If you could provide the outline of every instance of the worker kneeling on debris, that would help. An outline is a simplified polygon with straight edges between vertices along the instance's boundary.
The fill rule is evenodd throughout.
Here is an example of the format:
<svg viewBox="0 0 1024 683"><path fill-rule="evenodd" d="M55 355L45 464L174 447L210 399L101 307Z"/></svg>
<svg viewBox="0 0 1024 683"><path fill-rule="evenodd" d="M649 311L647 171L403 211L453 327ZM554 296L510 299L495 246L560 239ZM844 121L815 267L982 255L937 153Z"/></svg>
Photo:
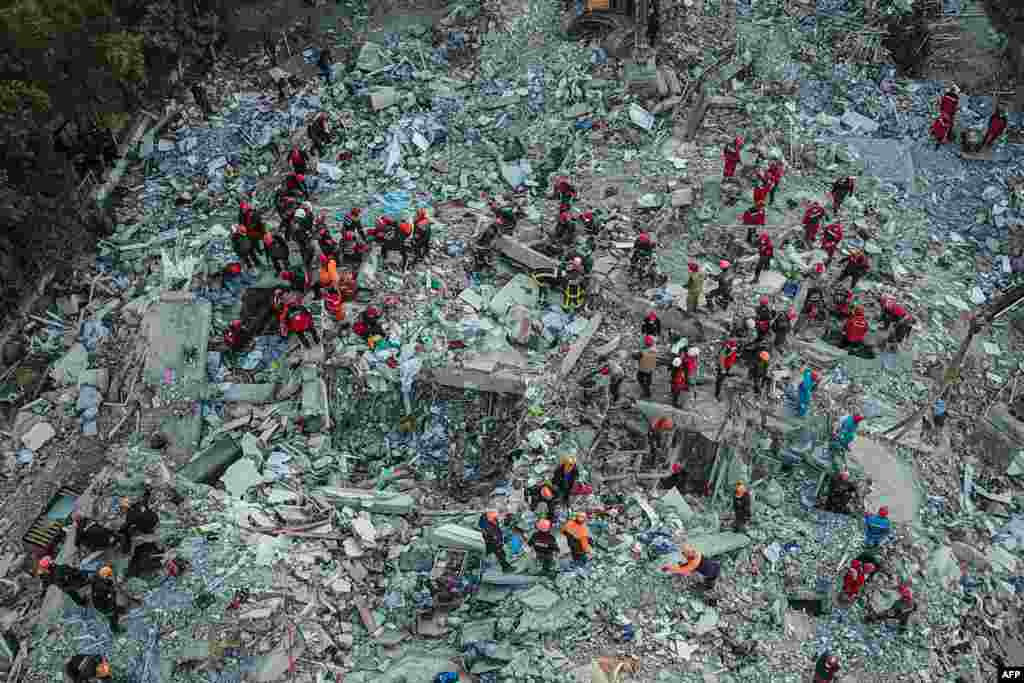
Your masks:
<svg viewBox="0 0 1024 683"><path fill-rule="evenodd" d="M684 562L662 566L661 571L677 575L689 576L695 573L700 574L705 580L702 587L707 590L713 589L721 571L721 566L719 562L705 558L694 546L687 544L682 547Z"/></svg>

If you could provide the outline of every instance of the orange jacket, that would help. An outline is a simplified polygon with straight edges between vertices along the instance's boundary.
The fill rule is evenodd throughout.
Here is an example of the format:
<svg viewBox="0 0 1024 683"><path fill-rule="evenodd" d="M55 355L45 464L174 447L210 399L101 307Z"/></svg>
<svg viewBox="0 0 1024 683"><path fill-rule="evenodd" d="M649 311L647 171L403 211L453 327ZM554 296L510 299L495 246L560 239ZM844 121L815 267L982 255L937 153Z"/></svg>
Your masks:
<svg viewBox="0 0 1024 683"><path fill-rule="evenodd" d="M333 259L329 259L327 264L321 266L319 275L321 286L334 286L338 281L338 274L336 261Z"/></svg>
<svg viewBox="0 0 1024 683"><path fill-rule="evenodd" d="M571 519L562 529L563 534L576 540L579 544L582 551L588 554L591 550L588 531L585 525Z"/></svg>

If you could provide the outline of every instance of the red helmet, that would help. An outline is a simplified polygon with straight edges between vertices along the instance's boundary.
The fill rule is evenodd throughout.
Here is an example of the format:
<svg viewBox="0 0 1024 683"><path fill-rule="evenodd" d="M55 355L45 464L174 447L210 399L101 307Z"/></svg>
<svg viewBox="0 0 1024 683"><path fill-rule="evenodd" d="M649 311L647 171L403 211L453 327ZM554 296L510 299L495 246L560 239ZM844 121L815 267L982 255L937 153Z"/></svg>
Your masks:
<svg viewBox="0 0 1024 683"><path fill-rule="evenodd" d="M225 268L225 273L229 274L234 275L240 274L242 270L241 264L237 263L228 264Z"/></svg>
<svg viewBox="0 0 1024 683"><path fill-rule="evenodd" d="M738 344L737 340L735 339L728 339L725 344L727 348L733 349L737 348Z"/></svg>
<svg viewBox="0 0 1024 683"><path fill-rule="evenodd" d="M825 663L825 667L831 671L836 671L839 667L839 662L837 656L831 655L826 658Z"/></svg>
<svg viewBox="0 0 1024 683"><path fill-rule="evenodd" d="M679 463L673 463L671 467L671 471L675 474L681 473L682 469L682 465Z"/></svg>
<svg viewBox="0 0 1024 683"><path fill-rule="evenodd" d="M322 238L329 237L329 233L328 229L324 228L319 231L319 235L321 239Z"/></svg>
<svg viewBox="0 0 1024 683"><path fill-rule="evenodd" d="M853 423L858 424L864 419L862 415L857 414L853 416Z"/></svg>
<svg viewBox="0 0 1024 683"><path fill-rule="evenodd" d="M769 297L765 295L762 295L759 300L759 304L764 306L769 305Z"/></svg>
<svg viewBox="0 0 1024 683"><path fill-rule="evenodd" d="M732 264L727 260L722 259L724 260L720 260L719 265L720 269L724 270L729 268Z"/></svg>
<svg viewBox="0 0 1024 683"><path fill-rule="evenodd" d="M609 375L610 373L610 369L606 366L602 368L601 367L600 374L605 375Z"/></svg>
<svg viewBox="0 0 1024 683"><path fill-rule="evenodd" d="M698 270L698 264L692 261L688 263L688 268L689 272L697 272Z"/></svg>
<svg viewBox="0 0 1024 683"><path fill-rule="evenodd" d="M875 565L869 562L865 564L863 568L865 574L869 574L873 573L876 569Z"/></svg>
<svg viewBox="0 0 1024 683"><path fill-rule="evenodd" d="M819 379L819 373L816 371L812 371L811 374L812 381L817 382Z"/></svg>
<svg viewBox="0 0 1024 683"><path fill-rule="evenodd" d="M593 215L592 211L586 211L581 214L581 219L587 222L589 222L593 220Z"/></svg>
<svg viewBox="0 0 1024 683"><path fill-rule="evenodd" d="M790 320L795 320L797 317L797 313L795 309L796 308L791 307L787 312L787 318Z"/></svg>
<svg viewBox="0 0 1024 683"><path fill-rule="evenodd" d="M252 210L252 206L245 200L244 199L240 201L239 205L239 209L243 211L247 211Z"/></svg>
<svg viewBox="0 0 1024 683"><path fill-rule="evenodd" d="M816 263L815 266L815 272L820 274L825 272L825 265L822 263Z"/></svg>
<svg viewBox="0 0 1024 683"><path fill-rule="evenodd" d="M651 242L650 237L647 232L641 232L638 237L638 241L643 244L647 244Z"/></svg>
<svg viewBox="0 0 1024 683"><path fill-rule="evenodd" d="M381 313L380 310L373 306L369 306L366 310L367 317L374 318L379 317Z"/></svg>
<svg viewBox="0 0 1024 683"><path fill-rule="evenodd" d="M644 337L644 345L647 347L652 347L654 344L654 337L650 335L648 335Z"/></svg>
<svg viewBox="0 0 1024 683"><path fill-rule="evenodd" d="M889 510L887 506L883 506L879 508L878 515L879 516L883 518L887 518L889 514Z"/></svg>
<svg viewBox="0 0 1024 683"><path fill-rule="evenodd" d="M861 567L861 563L859 560L855 559L851 562L851 567L855 569L860 569Z"/></svg>
<svg viewBox="0 0 1024 683"><path fill-rule="evenodd" d="M734 141L735 146L738 148L742 147L744 143L744 139L742 138L743 137L737 136Z"/></svg>
<svg viewBox="0 0 1024 683"><path fill-rule="evenodd" d="M910 587L902 584L899 588L899 593L901 597L904 601L909 602L913 600L913 595L912 591Z"/></svg>
<svg viewBox="0 0 1024 683"><path fill-rule="evenodd" d="M559 215L558 220L563 223L571 220L571 216L569 212L565 211L561 211Z"/></svg>
<svg viewBox="0 0 1024 683"><path fill-rule="evenodd" d="M280 276L282 280L290 282L294 280L294 274L289 271L283 271Z"/></svg>
<svg viewBox="0 0 1024 683"><path fill-rule="evenodd" d="M650 321L655 321L659 318L658 317L655 311L650 311L646 318L646 319Z"/></svg>
<svg viewBox="0 0 1024 683"><path fill-rule="evenodd" d="M348 242L350 242L355 240L355 235L353 231L347 231L343 233L343 239Z"/></svg>
<svg viewBox="0 0 1024 683"><path fill-rule="evenodd" d="M305 175L303 174L295 174L295 180L298 182L304 182L305 180Z"/></svg>
<svg viewBox="0 0 1024 683"><path fill-rule="evenodd" d="M770 236L766 233L762 233L759 238L762 243L766 242L770 242Z"/></svg>
<svg viewBox="0 0 1024 683"><path fill-rule="evenodd" d="M242 324L241 320L233 320L230 325L232 328L236 329L240 329L242 325Z"/></svg>
<svg viewBox="0 0 1024 683"><path fill-rule="evenodd" d="M322 254L319 256L319 260L321 264L327 264L328 262L328 258L326 255Z"/></svg>
<svg viewBox="0 0 1024 683"><path fill-rule="evenodd" d="M839 478L843 481L848 481L849 479L849 472L846 470L844 470L839 473Z"/></svg>
<svg viewBox="0 0 1024 683"><path fill-rule="evenodd" d="M542 519L537 522L537 529L542 532L546 532L550 531L551 527L551 521L546 519Z"/></svg>

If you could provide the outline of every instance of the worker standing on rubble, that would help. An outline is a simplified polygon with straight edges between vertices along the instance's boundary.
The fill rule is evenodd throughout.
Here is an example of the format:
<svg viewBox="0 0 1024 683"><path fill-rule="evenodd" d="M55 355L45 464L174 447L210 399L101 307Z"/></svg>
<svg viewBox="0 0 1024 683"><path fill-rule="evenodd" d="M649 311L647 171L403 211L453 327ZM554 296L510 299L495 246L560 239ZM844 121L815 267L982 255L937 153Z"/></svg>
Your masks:
<svg viewBox="0 0 1024 683"><path fill-rule="evenodd" d="M631 269L636 269L641 262L654 261L655 244L650 235L646 232L641 232L637 237L634 242L631 258Z"/></svg>
<svg viewBox="0 0 1024 683"><path fill-rule="evenodd" d="M258 268L260 264L256 257L253 241L249 239L246 227L239 225L235 225L232 232L231 237L232 248L242 263L245 267L254 270Z"/></svg>
<svg viewBox="0 0 1024 683"><path fill-rule="evenodd" d="M552 475L551 480L557 494L559 502L568 510L570 506L571 494L578 480L579 473L575 456L567 455L562 456L559 464L554 471Z"/></svg>
<svg viewBox="0 0 1024 683"><path fill-rule="evenodd" d="M159 523L159 515L152 507L152 491L149 486L145 486L141 497L133 502L126 498L122 499L120 505L126 516L126 520L119 532L122 542L122 552L126 554L131 550L132 539L133 535L138 534L148 535L154 533Z"/></svg>
<svg viewBox="0 0 1024 683"><path fill-rule="evenodd" d="M286 239L282 235L266 232L263 238L264 247L269 256L277 275L288 270L290 259L290 248Z"/></svg>
<svg viewBox="0 0 1024 683"><path fill-rule="evenodd" d="M859 424L864 420L863 416L859 414L845 417L842 422L838 434L837 432L836 440L841 447L848 449L854 440Z"/></svg>
<svg viewBox="0 0 1024 683"><path fill-rule="evenodd" d="M485 556L493 554L499 563L503 572L511 572L513 567L506 557L504 549L504 537L500 524L499 515L496 510L489 510L480 516L479 525L483 535L486 549Z"/></svg>
<svg viewBox="0 0 1024 683"><path fill-rule="evenodd" d="M762 203L753 205L742 214L742 224L747 226L746 240L747 244L753 246L755 242L755 237L757 233L757 228L765 226L766 218L766 213L763 202Z"/></svg>
<svg viewBox="0 0 1024 683"><path fill-rule="evenodd" d="M846 177L838 179L833 183L831 193L833 201L833 212L838 215L841 209L842 204L846 198L854 193L856 184L854 176L846 176Z"/></svg>
<svg viewBox="0 0 1024 683"><path fill-rule="evenodd" d="M982 149L993 146L997 140L1001 137L1007 126L1008 121L1004 111L997 106L990 119L982 144Z"/></svg>
<svg viewBox="0 0 1024 683"><path fill-rule="evenodd" d="M868 583L882 573L887 573L880 557L875 547L868 547L854 558L862 563L864 569L865 579Z"/></svg>
<svg viewBox="0 0 1024 683"><path fill-rule="evenodd" d="M770 184L768 203L774 205L777 188L780 184L782 179L785 174L785 165L783 161L779 160L774 160L769 165L767 172Z"/></svg>
<svg viewBox="0 0 1024 683"><path fill-rule="evenodd" d="M744 142L742 137L736 137L734 141L726 145L723 151L724 168L723 173L723 178L733 178L735 175L736 167L741 161L741 151Z"/></svg>
<svg viewBox="0 0 1024 683"><path fill-rule="evenodd" d="M680 495L684 495L684 488L686 476L682 463L672 463L671 472L667 477L660 478L659 483L660 488L665 489L675 488Z"/></svg>
<svg viewBox="0 0 1024 683"><path fill-rule="evenodd" d="M845 604L850 605L855 601L865 581L865 577L862 573L861 564L859 560L853 560L844 577L843 582L843 589L841 599Z"/></svg>
<svg viewBox="0 0 1024 683"><path fill-rule="evenodd" d="M905 308L889 297L882 297L881 303L882 307L882 315L880 319L882 329L887 329L893 325L893 329L886 341L886 346L895 349L908 338L913 328L915 321Z"/></svg>
<svg viewBox="0 0 1024 683"><path fill-rule="evenodd" d="M668 460L668 452L672 434L674 430L674 424L671 418L667 417L660 417L650 421L650 425L648 433L648 440L650 467L657 467Z"/></svg>
<svg viewBox="0 0 1024 683"><path fill-rule="evenodd" d="M759 258L755 270L754 277L752 283L756 284L759 280L762 272L770 268L771 261L774 254L774 247L771 239L767 232L760 234L758 250L759 252Z"/></svg>
<svg viewBox="0 0 1024 683"><path fill-rule="evenodd" d="M829 488L824 507L825 510L836 514L849 514L853 497L856 492L856 488L850 480L849 471L844 470L832 474L829 481Z"/></svg>
<svg viewBox="0 0 1024 683"><path fill-rule="evenodd" d="M317 66L320 71L320 75L328 86L332 81L332 55L330 49L325 47L319 53L317 62Z"/></svg>
<svg viewBox="0 0 1024 683"><path fill-rule="evenodd" d="M890 520L888 519L889 511L887 506L881 506L876 515L865 514L864 518L865 530L865 546L868 548L874 548L879 546L891 532L892 528ZM875 562L876 565L880 563Z"/></svg>
<svg viewBox="0 0 1024 683"><path fill-rule="evenodd" d="M557 503L553 486L550 482L542 481L536 485L527 489L525 493L528 499L531 511L535 511L538 506L543 503L546 507L547 511L547 516L551 519L555 519L556 515L556 507Z"/></svg>
<svg viewBox="0 0 1024 683"><path fill-rule="evenodd" d="M308 200L310 195L308 188L305 182L307 176L303 173L294 172L286 175L284 182L284 193L289 196L300 197L304 200Z"/></svg>
<svg viewBox="0 0 1024 683"><path fill-rule="evenodd" d="M641 334L645 336L650 336L656 339L660 337L662 330L662 324L655 311L651 310L641 323Z"/></svg>
<svg viewBox="0 0 1024 683"><path fill-rule="evenodd" d="M320 266L318 278L313 287L315 294L319 299L323 290L328 289L336 288L338 284L339 278L336 260L322 253L319 257Z"/></svg>
<svg viewBox="0 0 1024 683"><path fill-rule="evenodd" d="M826 267L831 265L835 253L843 237L843 229L841 223L837 221L826 226L822 236L821 249L826 252L827 258L825 263Z"/></svg>
<svg viewBox="0 0 1024 683"><path fill-rule="evenodd" d="M692 314L697 312L699 301L703 293L705 278L704 272L698 263L694 261L688 262L689 278L686 286L687 290L687 312Z"/></svg>
<svg viewBox="0 0 1024 683"><path fill-rule="evenodd" d="M326 150L326 146L332 143L332 136L328 114L322 111L318 113L311 123L307 127L307 133L317 155L322 157Z"/></svg>
<svg viewBox="0 0 1024 683"><path fill-rule="evenodd" d="M308 156L298 145L292 147L287 156L287 161L292 167L294 174L299 174L304 175L308 173L309 169Z"/></svg>
<svg viewBox="0 0 1024 683"><path fill-rule="evenodd" d="M581 565L586 563L592 551L588 530L586 526L587 516L585 512L578 512L562 527L562 533L566 538L574 564Z"/></svg>
<svg viewBox="0 0 1024 683"><path fill-rule="evenodd" d="M831 683L836 680L835 676L839 670L840 666L838 658L830 653L826 651L819 656L815 664L814 683Z"/></svg>
<svg viewBox="0 0 1024 683"><path fill-rule="evenodd" d="M795 309L791 307L783 314L777 315L772 326L772 329L775 335L774 344L775 349L780 351L784 349L788 336L797 317Z"/></svg>
<svg viewBox="0 0 1024 683"><path fill-rule="evenodd" d="M353 207L342 219L342 229L345 231L353 230L363 242L367 241L366 233L362 224L361 216L362 212L359 207Z"/></svg>
<svg viewBox="0 0 1024 683"><path fill-rule="evenodd" d="M738 480L735 485L735 493L733 501L733 508L734 516L733 531L737 533L743 533L747 524L749 523L752 517L752 502L750 493L742 480Z"/></svg>
<svg viewBox="0 0 1024 683"><path fill-rule="evenodd" d="M798 389L798 400L797 415L802 418L807 414L814 391L818 387L819 376L817 372L810 369L806 368L803 373L802 379Z"/></svg>
<svg viewBox="0 0 1024 683"><path fill-rule="evenodd" d="M322 210L316 224L319 229L317 236L317 242L321 253L328 256L330 258L337 259L339 248L338 244L331 234L329 229L325 227L321 227L322 223L320 219L324 217L324 213Z"/></svg>
<svg viewBox="0 0 1024 683"><path fill-rule="evenodd" d="M865 620L865 623L873 623L879 621L895 620L899 622L899 627L901 631L906 629L910 618L917 609L911 588L906 585L900 585L898 589L900 596L898 600L889 608L882 612L868 615Z"/></svg>
<svg viewBox="0 0 1024 683"><path fill-rule="evenodd" d="M816 241L818 231L825 216L825 208L818 202L810 202L807 206L802 221L804 228L804 240L806 248L813 248Z"/></svg>
<svg viewBox="0 0 1024 683"><path fill-rule="evenodd" d="M770 385L769 378L770 360L770 356L769 352L765 350L760 352L755 359L752 366L750 376L753 385L753 389L756 396L762 397Z"/></svg>
<svg viewBox="0 0 1024 683"><path fill-rule="evenodd" d="M822 277L825 271L825 266L821 262L814 265L815 273L811 276L809 285L801 314L803 318L801 322L801 328L805 326L812 320L816 321L825 319L826 313L826 302L824 289L822 285Z"/></svg>
<svg viewBox="0 0 1024 683"><path fill-rule="evenodd" d="M657 363L657 351L655 347L655 341L654 337L650 335L646 335L643 340L643 348L633 355L633 359L638 361L637 381L642 389L644 398L651 399L652 393L653 373Z"/></svg>
<svg viewBox="0 0 1024 683"><path fill-rule="evenodd" d="M97 611L108 617L112 630L116 633L123 629L119 624L120 607L117 603L117 596L113 578L113 570L111 566L107 565L100 568L92 582L91 591L93 605Z"/></svg>
<svg viewBox="0 0 1024 683"><path fill-rule="evenodd" d="M557 222L554 231L554 240L563 248L569 248L574 243L576 236L575 217L568 211L561 211L558 216Z"/></svg>
<svg viewBox="0 0 1024 683"><path fill-rule="evenodd" d="M223 336L223 340L226 346L233 351L238 351L243 347L242 320L233 320L224 331ZM126 549L125 553L129 552Z"/></svg>
<svg viewBox="0 0 1024 683"><path fill-rule="evenodd" d="M539 519L536 524L536 530L527 543L535 552L543 572L552 576L557 572L556 559L558 552L557 538L551 533L552 523L550 519Z"/></svg>
<svg viewBox="0 0 1024 683"><path fill-rule="evenodd" d="M936 150L944 143L952 141L952 135L959 106L959 88L954 82L950 88L939 100L939 114L929 131L936 142Z"/></svg>
<svg viewBox="0 0 1024 683"><path fill-rule="evenodd" d="M862 249L855 250L844 259L844 268L836 282L837 284L842 282L847 278L851 279L850 289L855 290L858 283L869 271L871 266L870 260Z"/></svg>
<svg viewBox="0 0 1024 683"><path fill-rule="evenodd" d="M382 338L386 335L382 322L382 312L375 306L369 306L361 313L357 322L353 327L353 332L364 339L370 339L374 337Z"/></svg>
<svg viewBox="0 0 1024 683"><path fill-rule="evenodd" d="M55 586L68 595L77 606L86 607L86 601L81 595L79 591L88 585L89 581L88 575L79 569L68 565L56 564L50 556L45 556L38 561L38 573L45 587Z"/></svg>
<svg viewBox="0 0 1024 683"><path fill-rule="evenodd" d="M310 350L312 346L306 336L307 331L312 336L314 343L320 344L320 338L314 326L312 315L304 306L293 306L284 308L285 318L278 317L282 325L281 336L287 338L290 332L297 334L303 347Z"/></svg>
<svg viewBox="0 0 1024 683"><path fill-rule="evenodd" d="M737 341L734 339L728 339L719 353L718 363L716 370L715 399L720 401L720 395L722 386L726 377L730 375L731 371L737 360Z"/></svg>
<svg viewBox="0 0 1024 683"><path fill-rule="evenodd" d="M364 241L360 241L356 231L352 229L347 229L342 233L341 254L342 262L352 271L357 272L361 266L364 254L370 249Z"/></svg>
<svg viewBox="0 0 1024 683"><path fill-rule="evenodd" d="M80 654L70 658L63 669L68 679L73 683L89 683L95 680L106 680L112 677L111 667L106 657L98 655L88 655Z"/></svg>
<svg viewBox="0 0 1024 683"><path fill-rule="evenodd" d="M310 270L313 265L315 254L312 244L314 219L311 206L304 204L295 210L292 237L299 247L305 269Z"/></svg>
<svg viewBox="0 0 1024 683"><path fill-rule="evenodd" d="M734 279L730 261L724 259L719 261L720 273L716 288L705 297L710 309L716 304L725 310L732 301L732 290Z"/></svg>
<svg viewBox="0 0 1024 683"><path fill-rule="evenodd" d="M704 577L703 589L709 591L713 589L720 575L721 567L719 562L705 558L693 545L685 544L682 548L682 552L685 562L662 566L661 571L685 576L689 576L695 573Z"/></svg>
<svg viewBox="0 0 1024 683"><path fill-rule="evenodd" d="M557 178L554 183L552 199L557 199L562 205L570 205L577 198L577 190L569 183L568 178L563 176ZM559 209L561 211L567 209Z"/></svg>
<svg viewBox="0 0 1024 683"><path fill-rule="evenodd" d="M670 391L673 406L679 408L680 397L681 393L687 389L687 373L685 363L685 354L681 354L672 360L672 365L673 369L671 374Z"/></svg>
<svg viewBox="0 0 1024 683"><path fill-rule="evenodd" d="M845 327L845 336L839 345L842 348L860 349L864 347L866 337L869 330L863 306L858 305L854 307L852 315L848 320Z"/></svg>
<svg viewBox="0 0 1024 683"><path fill-rule="evenodd" d="M620 362L622 353L621 351L618 358L612 358L608 360L606 367L609 371L609 388L611 400L613 404L618 403L621 397L621 386L625 378L625 371Z"/></svg>
<svg viewBox="0 0 1024 683"><path fill-rule="evenodd" d="M774 310L770 307L770 301L768 296L762 295L759 300L759 304L755 313L755 322L757 333L756 342L761 342L766 339L771 329L775 316Z"/></svg>

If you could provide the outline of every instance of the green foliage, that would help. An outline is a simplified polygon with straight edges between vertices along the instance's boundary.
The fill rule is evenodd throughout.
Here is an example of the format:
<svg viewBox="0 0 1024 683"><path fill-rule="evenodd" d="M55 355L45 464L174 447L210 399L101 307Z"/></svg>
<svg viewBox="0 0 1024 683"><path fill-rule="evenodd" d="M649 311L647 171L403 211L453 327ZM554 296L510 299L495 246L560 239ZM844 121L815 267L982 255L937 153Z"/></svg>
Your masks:
<svg viewBox="0 0 1024 683"><path fill-rule="evenodd" d="M143 51L144 35L123 31L121 32L104 34L97 39L97 46L101 53L105 62L111 67L114 76L121 81L140 82L145 78L145 63Z"/></svg>
<svg viewBox="0 0 1024 683"><path fill-rule="evenodd" d="M28 109L41 113L49 110L51 102L48 94L37 83L19 80L1 80L0 85L0 112L8 114L15 114Z"/></svg>
<svg viewBox="0 0 1024 683"><path fill-rule="evenodd" d="M87 19L108 16L113 12L110 3L106 0L16 0L12 2L8 1L0 11L0 27L8 36L12 36L16 44L22 48L43 47L59 33L71 32L80 28Z"/></svg>

